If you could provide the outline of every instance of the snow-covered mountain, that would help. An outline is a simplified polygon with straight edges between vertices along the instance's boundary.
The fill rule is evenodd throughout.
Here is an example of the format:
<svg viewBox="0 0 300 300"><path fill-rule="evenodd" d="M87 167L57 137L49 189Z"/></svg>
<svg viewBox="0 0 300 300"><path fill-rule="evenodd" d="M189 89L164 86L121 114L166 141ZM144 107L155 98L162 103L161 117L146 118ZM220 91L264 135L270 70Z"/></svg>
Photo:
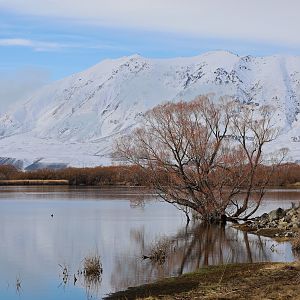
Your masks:
<svg viewBox="0 0 300 300"><path fill-rule="evenodd" d="M0 156L3 162L17 162L26 166L33 163L41 165L51 163L60 163L78 166L86 166L110 163L109 155L112 141L115 137L129 130L136 124L144 111L164 101L183 99L190 100L201 94L231 95L243 102L252 103L258 106L262 104L270 103L278 108L277 122L283 129L283 133L272 147L288 146L294 159L300 159L300 121L297 116L300 111L300 57L290 56L279 56L259 57L247 56L241 57L225 51L215 51L192 57L165 59L150 59L135 55L114 60L105 60L87 70L46 86L30 97L19 103L6 113L0 116Z"/></svg>

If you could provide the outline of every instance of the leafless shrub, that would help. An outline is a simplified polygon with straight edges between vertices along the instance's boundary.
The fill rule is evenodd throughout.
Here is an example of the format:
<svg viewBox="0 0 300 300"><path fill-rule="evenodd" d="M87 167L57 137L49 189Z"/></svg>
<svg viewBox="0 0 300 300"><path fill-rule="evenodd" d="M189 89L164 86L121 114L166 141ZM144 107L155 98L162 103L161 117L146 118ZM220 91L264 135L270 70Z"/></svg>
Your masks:
<svg viewBox="0 0 300 300"><path fill-rule="evenodd" d="M162 198L167 202L185 208L189 208L207 222L223 222L226 218L237 219L242 217L246 219L255 213L259 206L265 193L265 188L269 182L275 167L283 161L286 151L282 150L278 155L267 157L263 154L263 147L277 137L279 130L272 121L273 109L267 106L262 106L257 109L230 99L221 98L218 102L214 102L207 96L202 96L190 102L167 103L159 105L146 113L142 125L130 134L123 137L117 141L115 156L127 162L139 165L142 169L147 170L149 181ZM256 204L249 210L252 198ZM259 168L265 164L270 167ZM257 177L259 170L261 175Z"/></svg>
<svg viewBox="0 0 300 300"><path fill-rule="evenodd" d="M152 262L157 263L161 265L164 264L165 261L169 253L171 242L167 239L163 239L153 245L150 249L149 255L144 255L143 258L146 259L150 259Z"/></svg>
<svg viewBox="0 0 300 300"><path fill-rule="evenodd" d="M100 277L103 271L101 262L100 257L99 255L92 255L84 258L83 266L84 276L89 277L97 278Z"/></svg>

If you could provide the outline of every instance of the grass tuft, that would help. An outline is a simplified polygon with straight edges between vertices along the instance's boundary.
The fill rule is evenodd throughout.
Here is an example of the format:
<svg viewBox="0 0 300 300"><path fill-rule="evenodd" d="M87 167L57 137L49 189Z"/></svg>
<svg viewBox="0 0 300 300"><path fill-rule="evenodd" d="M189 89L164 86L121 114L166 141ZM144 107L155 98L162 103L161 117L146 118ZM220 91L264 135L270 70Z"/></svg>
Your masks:
<svg viewBox="0 0 300 300"><path fill-rule="evenodd" d="M85 258L83 264L84 276L91 277L100 277L103 271L101 260L99 255L92 255Z"/></svg>

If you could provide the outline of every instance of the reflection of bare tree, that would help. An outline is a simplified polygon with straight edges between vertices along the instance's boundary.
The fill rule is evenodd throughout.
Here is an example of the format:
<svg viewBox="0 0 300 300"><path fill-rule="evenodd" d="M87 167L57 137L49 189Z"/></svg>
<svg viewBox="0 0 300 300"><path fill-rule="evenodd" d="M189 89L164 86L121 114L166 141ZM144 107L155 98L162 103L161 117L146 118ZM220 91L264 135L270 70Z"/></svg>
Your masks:
<svg viewBox="0 0 300 300"><path fill-rule="evenodd" d="M153 242L145 240L145 236L143 227L140 231L131 232L132 243L136 243L136 248L135 253L125 254L115 262L115 268L111 278L112 287L117 291L132 286L138 285L164 277L179 275L188 272L194 271L202 266L230 263L264 261L268 260L268 256L264 248L265 244L260 237L239 231L233 228L213 225L194 223L191 227L183 228L174 236L168 238L168 248L166 258L163 265L149 259L142 260L142 255L149 256L153 247Z"/></svg>

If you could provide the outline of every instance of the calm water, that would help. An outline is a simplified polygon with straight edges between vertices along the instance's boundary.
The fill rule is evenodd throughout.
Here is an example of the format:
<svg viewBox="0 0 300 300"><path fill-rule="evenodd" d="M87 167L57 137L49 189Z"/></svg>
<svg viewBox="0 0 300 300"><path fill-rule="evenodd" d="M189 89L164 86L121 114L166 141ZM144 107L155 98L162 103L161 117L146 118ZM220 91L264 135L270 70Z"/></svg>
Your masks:
<svg viewBox="0 0 300 300"><path fill-rule="evenodd" d="M206 227L198 224L192 224L186 229L184 216L170 205L157 201L150 195L138 190L102 190L94 188L42 187L0 187L0 299L28 299L32 300L49 299L101 299L109 293L167 276L172 276L195 270L204 265L233 262L278 261L293 261L294 257L289 243L278 244L270 239L240 232L228 226L225 230L217 226ZM95 254L100 254L104 272L99 283L92 285L76 274L78 279L74 286L74 275L82 266L83 258ZM267 195L266 200L259 213L279 206L286 207L300 200L300 192L295 190L272 190ZM153 246L162 241L167 242L169 254L163 264L154 263L149 260L143 260L141 255L149 255ZM68 280L64 282L61 266L67 266L69 275ZM143 205L137 205L141 199L145 199Z"/></svg>

